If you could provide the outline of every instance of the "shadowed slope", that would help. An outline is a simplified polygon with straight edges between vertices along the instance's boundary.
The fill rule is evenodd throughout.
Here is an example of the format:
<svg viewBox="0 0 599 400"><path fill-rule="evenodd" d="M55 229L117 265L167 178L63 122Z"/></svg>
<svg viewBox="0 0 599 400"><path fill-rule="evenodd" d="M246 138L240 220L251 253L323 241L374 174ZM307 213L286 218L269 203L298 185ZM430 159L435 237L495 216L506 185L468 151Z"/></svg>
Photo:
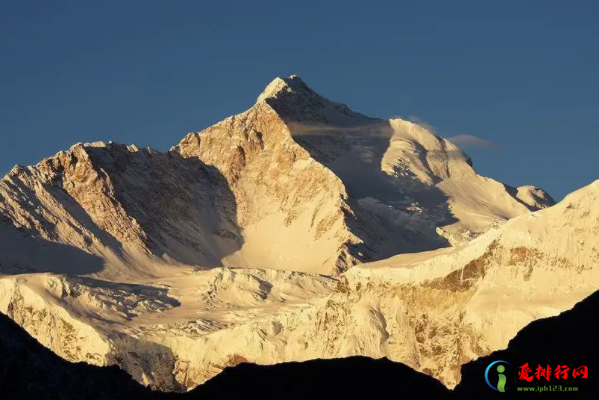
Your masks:
<svg viewBox="0 0 599 400"><path fill-rule="evenodd" d="M107 270L82 266L78 269L62 270L41 268L40 271L80 274L99 273L109 279L122 278L137 279L143 276L154 276L149 264L170 263L213 267L222 266L222 260L242 247L243 239L236 221L236 203L227 183L217 170L194 158L184 159L175 153L160 153L150 149L140 150L135 147L114 144L94 143L75 145L70 149L42 161L35 166L26 168L16 167L0 181L0 211L6 222L30 236L56 244L52 246L67 245L103 259ZM6 240L0 246L2 253L11 254L15 249ZM61 258L56 256L54 262Z"/></svg>
<svg viewBox="0 0 599 400"><path fill-rule="evenodd" d="M104 262L101 258L70 245L54 242L33 236L24 229L19 230L7 221L0 219L0 275L5 274L14 275L35 272L49 272L57 274L89 274L101 272L104 267Z"/></svg>

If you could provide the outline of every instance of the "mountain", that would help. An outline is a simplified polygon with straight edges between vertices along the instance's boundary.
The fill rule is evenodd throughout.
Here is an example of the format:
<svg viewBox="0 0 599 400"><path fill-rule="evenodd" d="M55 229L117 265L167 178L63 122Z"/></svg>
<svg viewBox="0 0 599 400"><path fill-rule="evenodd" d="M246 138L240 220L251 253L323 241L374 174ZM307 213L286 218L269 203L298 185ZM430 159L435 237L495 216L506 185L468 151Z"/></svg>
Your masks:
<svg viewBox="0 0 599 400"><path fill-rule="evenodd" d="M75 247L103 259L106 265L97 275L110 279L120 279L161 276L155 268L164 263L212 267L267 268L329 274L338 273L357 263L382 259L400 253L428 250L466 241L496 223L553 204L550 197L537 188L515 189L474 172L470 159L446 139L438 138L425 128L404 120L380 120L366 117L318 95L294 75L288 79L274 79L248 111L229 118L201 132L189 134L167 153L110 143L78 144L32 167L15 167L0 183L0 210L14 228L22 229L42 239ZM15 261L19 268L37 270L37 266Z"/></svg>
<svg viewBox="0 0 599 400"><path fill-rule="evenodd" d="M569 379L561 383L553 377L547 383L570 385L578 388L579 396L590 398L599 394L599 386L593 374L598 366L599 350L595 335L599 305L599 291L572 308L558 316L532 322L510 341L507 348L462 366L462 380L452 393L435 380L398 363L359 357L280 364L272 366L261 366L245 363L225 369L222 373L190 392L184 394L153 392L140 386L117 367L99 367L65 361L42 346L9 318L0 313L0 390L6 399L36 398L70 400L93 399L145 399L228 399L241 396L259 397L265 399L280 399L283 393L286 398L299 399L317 395L350 398L360 395L382 395L393 393L398 398L410 398L429 395L441 399L478 399L482 397L507 396L491 390L482 378L488 365L497 360L506 360L516 367L529 363L533 365L566 365L572 367L586 365L589 369L590 379ZM536 386L539 381L525 382L513 370L507 375L510 397L516 392L515 386Z"/></svg>
<svg viewBox="0 0 599 400"><path fill-rule="evenodd" d="M531 320L560 313L591 293L597 284L592 266L596 256L592 241L583 242L585 230L598 228L595 216L597 183L581 190L557 205L543 190L530 186L514 188L475 173L470 159L455 145L411 121L371 119L317 94L296 76L272 81L249 110L187 137L166 153L111 143L78 144L31 167L15 167L0 183L0 310L62 358L103 366L117 364L140 382L161 390L182 391L196 387L228 367L247 362L262 364L363 355L400 361L453 387L459 380L460 364L506 346L508 340ZM563 205L584 198L574 211Z"/></svg>
<svg viewBox="0 0 599 400"><path fill-rule="evenodd" d="M334 344L326 355L359 354L393 359L430 374L452 387L460 380L460 365L496 350L505 348L518 331L534 320L559 314L599 289L599 249L594 239L599 233L599 180L592 184L571 194L555 206L540 211L519 216L459 247L414 254L399 255L390 259L353 268L341 277L339 285L320 312L327 320L336 322L325 329L318 325L308 332L318 336L320 342Z"/></svg>

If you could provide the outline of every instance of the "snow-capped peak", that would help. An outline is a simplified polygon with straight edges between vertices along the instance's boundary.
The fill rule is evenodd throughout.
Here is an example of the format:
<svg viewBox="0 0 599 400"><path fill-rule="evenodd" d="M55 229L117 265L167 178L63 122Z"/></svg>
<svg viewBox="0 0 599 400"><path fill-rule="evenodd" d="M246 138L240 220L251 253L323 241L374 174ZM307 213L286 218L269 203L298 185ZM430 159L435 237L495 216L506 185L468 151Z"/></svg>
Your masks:
<svg viewBox="0 0 599 400"><path fill-rule="evenodd" d="M332 101L322 96L309 87L302 79L292 74L289 78L275 78L266 88L258 98L257 104L266 103L275 110L280 117L288 124L321 124L337 126L345 126L369 124L378 120L353 111L346 105Z"/></svg>
<svg viewBox="0 0 599 400"><path fill-rule="evenodd" d="M303 81L303 80L296 75L292 75L288 78L278 77L271 81L260 95L257 100L258 103L263 101L269 98L276 98L282 91L298 93L296 92L304 91L308 94L315 94Z"/></svg>

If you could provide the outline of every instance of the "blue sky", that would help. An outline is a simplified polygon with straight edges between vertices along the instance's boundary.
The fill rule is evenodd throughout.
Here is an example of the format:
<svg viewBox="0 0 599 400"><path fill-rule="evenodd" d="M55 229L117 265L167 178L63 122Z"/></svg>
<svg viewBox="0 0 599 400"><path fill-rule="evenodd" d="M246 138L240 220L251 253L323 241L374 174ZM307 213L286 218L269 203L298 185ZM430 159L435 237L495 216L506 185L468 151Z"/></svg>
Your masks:
<svg viewBox="0 0 599 400"><path fill-rule="evenodd" d="M379 1L172 1L1 1L0 8L0 175L16 164L30 165L75 143L99 140L138 144L164 150L177 143L188 131L196 131L249 107L272 78L296 74L323 95L371 116L415 118L432 126L440 136L472 135L496 145L466 148L479 172L513 185L533 184L548 190L556 199L599 178L599 2L589 1Z"/></svg>

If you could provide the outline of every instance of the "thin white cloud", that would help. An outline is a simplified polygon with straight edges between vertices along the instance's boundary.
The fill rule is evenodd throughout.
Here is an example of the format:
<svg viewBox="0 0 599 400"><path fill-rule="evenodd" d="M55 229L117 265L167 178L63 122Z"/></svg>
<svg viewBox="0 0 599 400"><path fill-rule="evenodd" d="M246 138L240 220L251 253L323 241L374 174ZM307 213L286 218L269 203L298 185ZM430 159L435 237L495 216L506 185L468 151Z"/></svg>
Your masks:
<svg viewBox="0 0 599 400"><path fill-rule="evenodd" d="M419 116L409 115L408 120L418 125L419 125L427 130L432 133L435 134L435 129L431 124L424 120L418 117Z"/></svg>
<svg viewBox="0 0 599 400"><path fill-rule="evenodd" d="M289 126L293 135L317 135L341 133L348 134L374 136L380 135L378 136L390 137L393 133L391 129L386 121L375 121L374 123L356 126L338 126L322 124L311 124L292 122L288 123Z"/></svg>
<svg viewBox="0 0 599 400"><path fill-rule="evenodd" d="M480 148L494 148L498 147L497 143L492 141L475 136L473 135L464 134L446 138L451 142L460 147L467 148L479 147Z"/></svg>

